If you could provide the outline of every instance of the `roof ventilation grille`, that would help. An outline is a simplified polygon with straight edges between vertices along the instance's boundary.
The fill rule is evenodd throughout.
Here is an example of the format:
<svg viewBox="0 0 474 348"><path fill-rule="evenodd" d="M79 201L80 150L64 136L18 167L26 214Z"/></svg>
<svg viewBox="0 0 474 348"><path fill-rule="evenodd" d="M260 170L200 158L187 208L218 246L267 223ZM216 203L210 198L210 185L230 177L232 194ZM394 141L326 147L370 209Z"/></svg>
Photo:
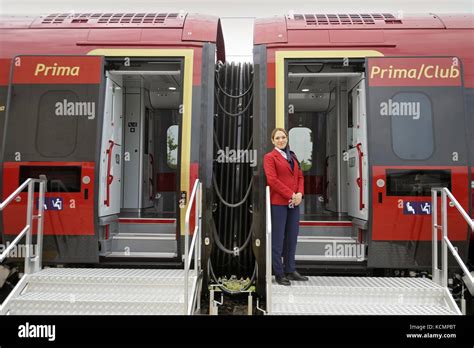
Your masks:
<svg viewBox="0 0 474 348"><path fill-rule="evenodd" d="M376 13L370 14L362 13L364 14L295 14L289 18L299 22L305 21L307 25L322 26L335 25L339 26L352 25L372 25L376 23L376 21L383 21L387 24L401 24L402 20L397 18L392 14L383 13L383 14Z"/></svg>
<svg viewBox="0 0 474 348"><path fill-rule="evenodd" d="M77 14L71 13L53 13L43 18L42 24L63 24L68 22L72 24L80 24L92 22L100 24L162 24L169 19L176 19L179 17L179 13L92 13Z"/></svg>

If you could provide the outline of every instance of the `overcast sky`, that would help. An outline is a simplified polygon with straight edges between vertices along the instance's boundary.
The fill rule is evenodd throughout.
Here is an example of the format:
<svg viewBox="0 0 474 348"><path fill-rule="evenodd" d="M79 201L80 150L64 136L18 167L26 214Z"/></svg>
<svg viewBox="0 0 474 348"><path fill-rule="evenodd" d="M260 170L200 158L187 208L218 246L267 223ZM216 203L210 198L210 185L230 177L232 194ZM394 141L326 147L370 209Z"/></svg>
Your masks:
<svg viewBox="0 0 474 348"><path fill-rule="evenodd" d="M235 61L252 61L253 31L253 22L255 18L286 14L291 12L298 13L375 13L379 12L392 13L396 15L410 13L474 13L474 0L344 0L246 0L207 0L203 1L177 0L79 0L72 1L63 0L0 0L0 13L9 14L35 15L59 12L174 12L182 11L193 13L210 14L221 17L228 60Z"/></svg>

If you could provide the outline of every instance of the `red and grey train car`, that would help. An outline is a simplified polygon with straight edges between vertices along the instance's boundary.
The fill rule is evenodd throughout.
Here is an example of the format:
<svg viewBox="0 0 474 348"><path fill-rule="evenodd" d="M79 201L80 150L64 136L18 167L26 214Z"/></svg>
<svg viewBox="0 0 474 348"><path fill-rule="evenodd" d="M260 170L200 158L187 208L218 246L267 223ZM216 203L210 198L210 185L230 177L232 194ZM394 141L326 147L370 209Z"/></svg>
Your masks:
<svg viewBox="0 0 474 348"><path fill-rule="evenodd" d="M245 232L252 235L252 251L260 270L265 266L265 182L261 158L271 149L270 134L274 127L284 127L290 131L290 145L301 161L305 179L305 193L301 215L297 259L304 267L321 267L331 270L423 270L431 267L431 187L448 186L465 209L472 210L474 78L473 15L424 15L399 17L389 14L296 14L255 21L253 71L239 75L230 67L226 76L216 75L215 60L226 61L222 32L218 18L178 13L91 13L83 14L53 14L37 18L3 17L0 26L2 45L0 60L0 121L2 144L1 189L4 198L29 177L48 178L45 219L45 260L54 263L92 263L173 260L180 262L186 203L196 177L203 181L203 231L206 242L203 260L209 260L216 235L233 232L222 237L228 260L240 257L235 248ZM211 233L216 196L212 181L216 146L214 126L225 141L241 132L257 152L257 159L251 169L253 190L240 215L245 222L252 220L250 231L231 230L227 221L236 221L232 214L221 223L222 231ZM22 193L0 217L2 237L7 242L23 228L27 193ZM449 208L449 236L466 261L470 233L455 208ZM245 94L248 105L240 101L224 103L231 111L215 106L214 78L225 86L215 94L234 99ZM242 124L253 101L252 130L241 131ZM235 176L219 172L224 187L233 187ZM237 122L235 130L220 116L222 112ZM258 272L258 288L263 290L264 272ZM224 197L229 203L243 199L236 194ZM246 186L241 195L248 197ZM245 143L236 139L234 146Z"/></svg>
<svg viewBox="0 0 474 348"><path fill-rule="evenodd" d="M431 187L448 187L468 212L472 210L474 152L473 131L474 89L474 17L470 15L421 15L400 17L381 14L295 14L267 19L257 19L254 28L254 65L256 81L254 87L254 146L263 152L271 150L270 134L274 127L283 127L289 130L290 145L301 161L305 180L305 198L301 212L300 233L297 250L297 261L308 267L318 265L327 269L359 269L423 270L431 268ZM470 234L466 223L454 207L449 207L449 239L458 249L463 260L467 259ZM262 163L259 163L254 180L254 199L258 238L263 239L265 187ZM264 251L254 244L257 259L263 263Z"/></svg>
<svg viewBox="0 0 474 348"><path fill-rule="evenodd" d="M28 177L42 177L48 180L44 219L45 261L53 263L97 263L105 261L181 260L181 252L185 209L195 178L212 178L204 170L212 155L212 125L208 116L212 114L214 70L216 59L225 61L225 51L219 18L181 13L57 13L39 17L2 17L0 28L2 47L0 61L0 122L2 129L1 191L4 199ZM1 215L2 240L9 242L23 228L27 197L26 192L19 195ZM211 183L204 182L204 201Z"/></svg>

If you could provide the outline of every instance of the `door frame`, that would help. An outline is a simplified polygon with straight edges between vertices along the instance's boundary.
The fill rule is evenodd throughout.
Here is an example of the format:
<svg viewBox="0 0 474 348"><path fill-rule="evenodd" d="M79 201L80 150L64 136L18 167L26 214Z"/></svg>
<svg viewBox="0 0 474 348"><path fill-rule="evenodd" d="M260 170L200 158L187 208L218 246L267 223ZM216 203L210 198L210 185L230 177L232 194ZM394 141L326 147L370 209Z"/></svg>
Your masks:
<svg viewBox="0 0 474 348"><path fill-rule="evenodd" d="M179 183L180 191L188 192L190 195L190 169L192 114L193 74L194 56L194 49L188 49L94 49L88 52L88 55L97 55L104 56L106 60L109 57L142 57L159 58L166 57L184 59L183 95L182 126L180 132L181 135L180 152L181 157ZM180 207L179 212L178 224L177 228L181 235L184 235L185 208Z"/></svg>

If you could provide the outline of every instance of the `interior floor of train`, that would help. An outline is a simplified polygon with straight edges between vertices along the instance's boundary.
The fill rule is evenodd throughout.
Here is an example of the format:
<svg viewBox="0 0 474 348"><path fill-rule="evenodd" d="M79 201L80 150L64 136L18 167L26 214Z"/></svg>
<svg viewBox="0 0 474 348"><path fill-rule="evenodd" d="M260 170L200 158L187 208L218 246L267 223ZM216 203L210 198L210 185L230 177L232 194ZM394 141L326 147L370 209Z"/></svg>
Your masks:
<svg viewBox="0 0 474 348"><path fill-rule="evenodd" d="M168 212L158 212L153 209L146 209L146 210L139 212L121 212L119 215L119 219L175 219L176 215L176 214Z"/></svg>
<svg viewBox="0 0 474 348"><path fill-rule="evenodd" d="M345 215L339 215L332 212L326 211L328 212L318 212L318 214L305 214L304 217L304 221L325 222L325 221L332 222L337 222L352 221L352 220L349 216Z"/></svg>

